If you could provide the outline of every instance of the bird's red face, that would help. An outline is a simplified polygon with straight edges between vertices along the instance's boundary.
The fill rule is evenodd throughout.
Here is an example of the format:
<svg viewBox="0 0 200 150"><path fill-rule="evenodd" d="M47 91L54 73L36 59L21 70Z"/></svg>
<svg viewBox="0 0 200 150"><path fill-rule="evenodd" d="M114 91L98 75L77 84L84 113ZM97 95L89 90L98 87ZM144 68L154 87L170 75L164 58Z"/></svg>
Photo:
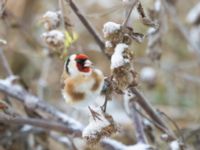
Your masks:
<svg viewBox="0 0 200 150"><path fill-rule="evenodd" d="M84 72L87 73L91 71L92 62L90 61L88 56L84 54L77 54L75 58L76 64L77 67L80 72Z"/></svg>

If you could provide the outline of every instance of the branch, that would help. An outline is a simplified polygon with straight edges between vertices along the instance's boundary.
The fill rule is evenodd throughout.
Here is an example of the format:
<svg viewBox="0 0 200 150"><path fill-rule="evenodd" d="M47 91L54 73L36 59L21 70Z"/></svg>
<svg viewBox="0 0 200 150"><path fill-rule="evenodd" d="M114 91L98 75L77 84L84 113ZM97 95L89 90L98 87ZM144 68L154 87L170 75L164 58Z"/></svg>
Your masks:
<svg viewBox="0 0 200 150"><path fill-rule="evenodd" d="M132 118L133 122L135 125L136 133L137 143L145 143L143 144L147 143L146 141L146 137L144 132L144 128L142 122L140 114L138 113L139 109L137 112L137 104L134 98L129 101L130 117Z"/></svg>
<svg viewBox="0 0 200 150"><path fill-rule="evenodd" d="M92 26L83 14L82 14L73 0L65 0L68 4L69 2L69 4L71 8L83 24L90 33L94 38L97 43L102 51L103 53L104 51L104 47L105 49L104 43L101 37L100 37Z"/></svg>
<svg viewBox="0 0 200 150"><path fill-rule="evenodd" d="M52 120L50 121L42 119L30 118L20 117L16 116L18 117L12 117L4 115L1 114L0 117L0 122L4 124L15 125L24 125L26 124L31 125L33 126L42 128L46 130L53 130L68 134L72 134L76 136L80 136L81 130L79 134L78 129L75 133L73 129L72 131L71 128L70 128L64 124L56 122L57 121L52 121Z"/></svg>
<svg viewBox="0 0 200 150"><path fill-rule="evenodd" d="M102 147L106 150L152 150L155 149L151 146L143 143L138 143L134 145L128 145L128 146L121 143L115 140L107 138L107 139L102 140L101 143L100 143Z"/></svg>
<svg viewBox="0 0 200 150"><path fill-rule="evenodd" d="M80 136L82 131L83 127L79 122L71 118L62 112L53 107L45 102L45 100L42 100L35 96L29 93L21 88L17 85L9 84L7 84L3 82L5 80L0 80L0 92L4 93L13 98L20 101L21 102L27 107L31 109L38 110L40 110L47 113L52 115L53 116L58 120L64 123L70 134L74 134L76 136Z"/></svg>
<svg viewBox="0 0 200 150"><path fill-rule="evenodd" d="M100 144L101 144L102 147L106 150L125 150L126 146L123 144L114 140L107 138L109 139L106 139L102 140Z"/></svg>
<svg viewBox="0 0 200 150"><path fill-rule="evenodd" d="M166 133L169 137L168 141L169 140L175 140L176 138L176 137L173 132L169 129L168 128L163 121L155 111L148 101L145 98L139 91L139 90L135 88L131 88L131 90L138 98L137 102L145 111L157 124L155 124L157 128L161 130L162 132Z"/></svg>

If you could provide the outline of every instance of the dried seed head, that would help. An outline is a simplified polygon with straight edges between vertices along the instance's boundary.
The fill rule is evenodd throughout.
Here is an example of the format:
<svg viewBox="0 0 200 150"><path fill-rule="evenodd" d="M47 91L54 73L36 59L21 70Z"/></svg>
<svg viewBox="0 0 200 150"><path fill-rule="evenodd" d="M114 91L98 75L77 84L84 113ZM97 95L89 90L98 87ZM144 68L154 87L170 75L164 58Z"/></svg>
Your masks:
<svg viewBox="0 0 200 150"><path fill-rule="evenodd" d="M128 45L121 43L117 44L117 45L111 58L111 65L113 80L115 89L123 91L125 89L130 85L134 86L135 84L136 86L136 74L134 70L132 65L134 56L132 51L128 49Z"/></svg>
<svg viewBox="0 0 200 150"><path fill-rule="evenodd" d="M105 43L106 53L111 56L112 55L114 51L114 46L116 45L112 44L112 41L106 41Z"/></svg>
<svg viewBox="0 0 200 150"><path fill-rule="evenodd" d="M83 130L82 137L86 140L88 144L92 145L98 143L102 137L107 137L111 136L111 134L116 132L117 130L116 124L115 123L112 117L112 116L109 115L104 113L100 110L97 110L97 111L100 115L100 119L98 119L94 120L91 116L88 126Z"/></svg>
<svg viewBox="0 0 200 150"><path fill-rule="evenodd" d="M55 11L47 11L42 17L42 21L44 25L44 28L49 31L50 30L56 29L60 24L61 16L61 12L59 11L53 12Z"/></svg>
<svg viewBox="0 0 200 150"><path fill-rule="evenodd" d="M55 30L51 30L51 31L43 33L42 36L42 37L44 41L48 46L51 50L58 51L60 51L64 49L65 43L65 36L61 31Z"/></svg>
<svg viewBox="0 0 200 150"><path fill-rule="evenodd" d="M127 87L131 85L132 86L136 86L137 84L137 79L136 77L137 75L133 68L132 68L130 64L125 64L127 65L124 65L120 67L114 69L113 72L113 84L114 88L116 91L117 92L124 91Z"/></svg>
<svg viewBox="0 0 200 150"><path fill-rule="evenodd" d="M103 27L103 33L105 38L108 38L114 34L119 32L120 28L120 24L119 24L112 22L106 22Z"/></svg>

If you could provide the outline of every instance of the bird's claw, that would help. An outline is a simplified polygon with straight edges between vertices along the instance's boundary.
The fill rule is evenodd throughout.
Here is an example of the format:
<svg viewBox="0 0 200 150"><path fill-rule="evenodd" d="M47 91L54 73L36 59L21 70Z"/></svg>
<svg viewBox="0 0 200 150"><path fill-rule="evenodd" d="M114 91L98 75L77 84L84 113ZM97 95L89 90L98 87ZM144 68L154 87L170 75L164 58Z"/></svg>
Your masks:
<svg viewBox="0 0 200 150"><path fill-rule="evenodd" d="M88 107L91 113L94 120L96 121L96 119L103 121L102 120L100 117L102 115L98 113L92 109L91 108L89 105Z"/></svg>

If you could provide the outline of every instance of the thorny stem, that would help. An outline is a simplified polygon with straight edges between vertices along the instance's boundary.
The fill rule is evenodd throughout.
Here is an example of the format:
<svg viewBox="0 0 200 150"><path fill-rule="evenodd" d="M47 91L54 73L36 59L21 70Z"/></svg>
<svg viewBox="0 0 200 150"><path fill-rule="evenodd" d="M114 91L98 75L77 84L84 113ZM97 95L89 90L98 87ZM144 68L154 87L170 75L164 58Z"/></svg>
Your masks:
<svg viewBox="0 0 200 150"><path fill-rule="evenodd" d="M167 127L163 121L154 110L152 107L139 91L135 88L131 88L131 90L138 98L137 102L145 111L154 121L160 125L160 126L159 126L156 124L155 124L157 128L164 132L164 133L168 134L169 138L169 140L175 140L176 138L175 134L169 129ZM161 125L163 127L161 128L160 128Z"/></svg>
<svg viewBox="0 0 200 150"><path fill-rule="evenodd" d="M6 74L10 76L13 75L13 72L12 72L10 67L9 66L8 62L3 52L3 50L4 49L0 48L0 56L1 62L6 72Z"/></svg>
<svg viewBox="0 0 200 150"><path fill-rule="evenodd" d="M86 28L91 34L94 38L97 43L102 51L103 53L104 51L104 47L105 49L104 43L101 37L97 33L93 27L86 18L80 11L77 6L73 0L66 0L67 4L68 2L71 8L80 20L84 25Z"/></svg>

